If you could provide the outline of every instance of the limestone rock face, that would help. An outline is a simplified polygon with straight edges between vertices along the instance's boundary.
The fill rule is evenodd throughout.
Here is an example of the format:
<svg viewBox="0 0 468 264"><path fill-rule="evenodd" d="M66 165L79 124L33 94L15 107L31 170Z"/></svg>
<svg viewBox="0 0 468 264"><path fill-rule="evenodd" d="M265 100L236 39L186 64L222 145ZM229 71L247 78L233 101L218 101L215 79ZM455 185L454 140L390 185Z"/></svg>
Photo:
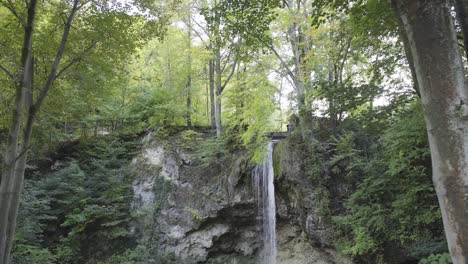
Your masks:
<svg viewBox="0 0 468 264"><path fill-rule="evenodd" d="M235 158L228 159L221 163L217 162L206 164L197 163L191 153L157 140L146 139L144 147L141 152L133 161L136 176L133 182L133 207L136 213L140 212L143 216L140 222L134 224L135 235L140 239L155 243L161 254L174 256L177 263L197 263L220 260L223 264L226 259L232 263L242 260L244 264L246 259L252 260L259 246L256 225L256 204L251 193L250 178L250 168L247 163L244 153L238 153Z"/></svg>
<svg viewBox="0 0 468 264"><path fill-rule="evenodd" d="M141 216L132 229L137 240L154 246L158 254L171 257L175 263L249 264L259 263L257 256L261 246L257 215L257 204L254 198L251 177L253 166L249 164L246 153L239 152L229 158L219 159L203 163L190 151L147 136L142 151L134 158L133 163L136 177L133 182L133 209L135 214ZM275 181L275 187L278 191L276 199L278 226L278 263L291 264L316 264L347 263L338 261L333 250L326 250L320 246L329 242L327 225L314 208L314 187L302 178L303 172L300 166L294 167L296 156L288 157L288 172Z"/></svg>
<svg viewBox="0 0 468 264"><path fill-rule="evenodd" d="M300 227L304 234L308 239L310 243L326 248L333 247L333 233L331 219L321 208L324 190L315 184L306 173L306 166L303 153L287 139L277 144L276 153L275 152L277 167L277 176L275 184L277 186L276 199L279 206L278 214L279 216L279 224L288 222ZM347 188L340 183L336 182L337 188ZM334 200L336 196L329 198L331 195L325 198Z"/></svg>

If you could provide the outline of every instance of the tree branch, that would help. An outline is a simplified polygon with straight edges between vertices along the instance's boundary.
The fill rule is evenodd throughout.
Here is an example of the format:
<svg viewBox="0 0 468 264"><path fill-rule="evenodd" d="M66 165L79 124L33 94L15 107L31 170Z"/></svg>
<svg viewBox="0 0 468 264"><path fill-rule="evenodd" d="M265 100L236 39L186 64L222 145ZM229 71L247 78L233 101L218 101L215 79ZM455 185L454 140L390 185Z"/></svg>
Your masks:
<svg viewBox="0 0 468 264"><path fill-rule="evenodd" d="M274 45L268 45L269 48L275 55L279 60L281 64L285 69L286 70L288 75L294 80L296 77L292 70L290 68L280 55L273 46Z"/></svg>
<svg viewBox="0 0 468 264"><path fill-rule="evenodd" d="M11 1L12 0L6 0L6 3L4 0L0 0L0 3L4 5L19 21L21 25L25 28L26 27L26 23L22 17L18 14Z"/></svg>
<svg viewBox="0 0 468 264"><path fill-rule="evenodd" d="M32 110L34 114L39 110L54 80L55 80L59 65L64 53L66 44L67 43L71 25L75 15L79 8L78 3L79 5L79 0L74 0L72 8L68 17L65 25L60 45L52 67L49 74L47 79L43 86L39 95L36 101L32 106Z"/></svg>
<svg viewBox="0 0 468 264"><path fill-rule="evenodd" d="M187 22L183 21L185 25L191 29L198 37L202 42L205 42L206 41L201 35L193 26L189 25L188 24ZM209 45L205 44L205 48L209 48ZM206 32L203 28L201 29L205 32ZM192 20L194 19L192 18L191 18Z"/></svg>
<svg viewBox="0 0 468 264"><path fill-rule="evenodd" d="M233 76L234 75L237 64L237 62L235 62L232 67L231 71L229 75L222 86L221 87L221 94L222 92L225 88L230 80Z"/></svg>
<svg viewBox="0 0 468 264"><path fill-rule="evenodd" d="M346 44L346 48L345 46L343 58L340 64L339 75L339 79L340 83L343 83L343 75L344 65L346 62L350 51L349 48L350 48L353 37L354 36L350 36L348 39L348 41Z"/></svg>
<svg viewBox="0 0 468 264"><path fill-rule="evenodd" d="M281 76L284 76L285 74L285 72L280 71L280 70L273 67L265 63L260 60L257 60L256 58L255 62L256 62L264 67L268 68L269 70L274 72Z"/></svg>
<svg viewBox="0 0 468 264"><path fill-rule="evenodd" d="M0 69L4 71L11 80L15 81L15 78L13 74L10 73L12 72L9 72L6 68L1 65L0 64Z"/></svg>
<svg viewBox="0 0 468 264"><path fill-rule="evenodd" d="M203 32L208 36L210 35L208 31L206 30L205 29L205 28L196 21L197 20L192 18L192 22L193 22L201 29L202 29Z"/></svg>
<svg viewBox="0 0 468 264"><path fill-rule="evenodd" d="M231 56L232 50L229 50L228 54L227 55L226 57L225 55L226 64L225 62L222 68L221 71L222 74L224 72L228 64L227 61L229 61L229 60ZM223 57L221 54L221 62Z"/></svg>
<svg viewBox="0 0 468 264"><path fill-rule="evenodd" d="M57 79L66 71L76 63L80 61L84 56L87 52L88 52L96 45L98 41L96 40L92 42L92 44L82 51L78 56L74 58L59 71L58 72L55 76L55 79Z"/></svg>

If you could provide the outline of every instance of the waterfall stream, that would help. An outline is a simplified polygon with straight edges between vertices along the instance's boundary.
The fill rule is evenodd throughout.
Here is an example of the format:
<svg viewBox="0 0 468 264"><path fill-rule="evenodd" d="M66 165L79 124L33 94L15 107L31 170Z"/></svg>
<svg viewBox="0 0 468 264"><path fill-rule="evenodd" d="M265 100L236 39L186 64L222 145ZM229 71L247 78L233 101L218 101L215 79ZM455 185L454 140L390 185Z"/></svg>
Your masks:
<svg viewBox="0 0 468 264"><path fill-rule="evenodd" d="M253 178L258 208L259 223L259 227L261 227L263 247L260 256L261 263L270 264L276 264L276 257L277 253L276 242L276 211L275 200L274 179L273 156L274 143L273 141L268 144L267 154L264 158L263 162L257 165L254 170Z"/></svg>

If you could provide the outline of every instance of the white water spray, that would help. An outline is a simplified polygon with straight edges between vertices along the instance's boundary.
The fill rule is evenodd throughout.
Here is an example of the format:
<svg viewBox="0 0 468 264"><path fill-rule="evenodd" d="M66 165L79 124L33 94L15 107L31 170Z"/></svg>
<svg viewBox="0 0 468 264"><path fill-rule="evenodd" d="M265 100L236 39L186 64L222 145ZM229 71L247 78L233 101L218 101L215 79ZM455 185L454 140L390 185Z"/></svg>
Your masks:
<svg viewBox="0 0 468 264"><path fill-rule="evenodd" d="M276 264L276 257L277 253L276 242L276 217L275 194L273 180L274 182L273 154L274 142L270 142L268 146L267 154L264 159L263 162L255 167L253 178L257 201L260 226L262 227L262 235L263 249L261 252L260 259L262 263L269 264Z"/></svg>

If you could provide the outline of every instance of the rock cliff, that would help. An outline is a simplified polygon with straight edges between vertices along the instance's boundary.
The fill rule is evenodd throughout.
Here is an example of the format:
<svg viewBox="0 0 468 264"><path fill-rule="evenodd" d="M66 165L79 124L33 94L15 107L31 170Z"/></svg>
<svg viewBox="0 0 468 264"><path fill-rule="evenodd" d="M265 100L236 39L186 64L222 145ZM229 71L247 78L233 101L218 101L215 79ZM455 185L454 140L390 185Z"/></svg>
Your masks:
<svg viewBox="0 0 468 264"><path fill-rule="evenodd" d="M151 243L158 249L157 253L177 263L256 263L256 256L260 247L256 202L254 197L251 180L253 165L249 163L246 153L240 151L224 159L215 159L209 162L200 162L199 157L192 151L178 147L168 141L160 140L149 134L144 140L144 145L139 155L132 162L136 177L133 181L134 200L133 198L133 212L142 216L133 224L132 231L140 242ZM278 223L277 230L279 263L303 264L314 263L347 263L344 259L340 259L331 247L331 239L327 223L323 221L314 203L315 188L305 177L300 163L301 157L290 148L287 140L278 145L278 153L281 170L275 181Z"/></svg>

